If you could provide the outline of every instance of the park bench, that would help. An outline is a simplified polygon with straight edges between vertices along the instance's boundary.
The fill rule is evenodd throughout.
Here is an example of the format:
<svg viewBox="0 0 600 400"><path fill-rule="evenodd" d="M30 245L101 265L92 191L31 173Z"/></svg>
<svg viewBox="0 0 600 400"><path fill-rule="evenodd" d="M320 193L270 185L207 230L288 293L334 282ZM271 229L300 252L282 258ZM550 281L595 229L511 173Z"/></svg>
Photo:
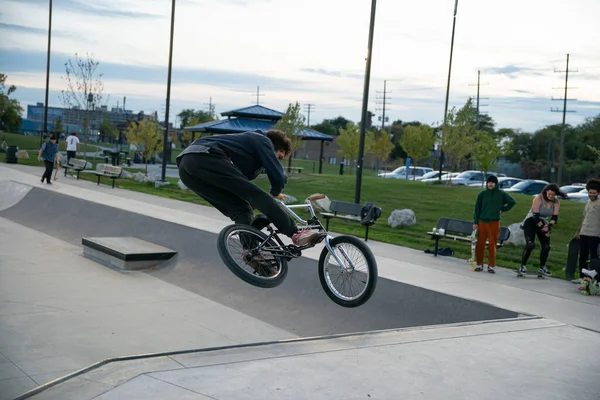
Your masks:
<svg viewBox="0 0 600 400"><path fill-rule="evenodd" d="M100 165L94 173L97 175L97 180L99 186L100 182L100 178L104 176L104 177L108 177L112 179L112 188L114 188L115 182L116 179L120 178L122 172L122 168L118 166L106 165Z"/></svg>
<svg viewBox="0 0 600 400"><path fill-rule="evenodd" d="M364 205L333 200L330 205L330 212L321 212L320 215L326 219L326 230L329 230L330 219L338 219L361 223L365 228L365 241L368 241L369 226L373 225L378 217L377 215L374 219L365 222L363 224L361 215ZM381 209L379 209L379 214L381 213Z"/></svg>
<svg viewBox="0 0 600 400"><path fill-rule="evenodd" d="M471 237L473 230L473 222L442 217L438 219L436 228L431 232L427 232L435 242L435 247L434 256L437 256L439 247L439 240L444 239L448 239L458 241L471 242ZM498 248L503 247L504 243L510 238L510 230L505 227L500 227L500 232L497 245ZM487 243L489 246L489 240Z"/></svg>
<svg viewBox="0 0 600 400"><path fill-rule="evenodd" d="M66 178L68 170L76 171L77 173L77 180L79 180L79 176L81 171L85 170L87 163L87 161L82 159L71 158L68 163L64 163L63 166L65 171L64 174Z"/></svg>
<svg viewBox="0 0 600 400"><path fill-rule="evenodd" d="M298 173L301 173L304 168L302 167L296 167L293 166L289 167L284 167L286 168L288 173L291 173L289 172L294 171Z"/></svg>

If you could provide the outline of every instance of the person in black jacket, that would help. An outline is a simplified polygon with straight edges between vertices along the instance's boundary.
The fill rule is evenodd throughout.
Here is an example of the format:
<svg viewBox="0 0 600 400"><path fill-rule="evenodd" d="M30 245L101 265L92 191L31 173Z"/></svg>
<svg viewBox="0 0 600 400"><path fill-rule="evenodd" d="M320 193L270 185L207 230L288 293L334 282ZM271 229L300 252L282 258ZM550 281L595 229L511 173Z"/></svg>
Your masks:
<svg viewBox="0 0 600 400"><path fill-rule="evenodd" d="M233 134L226 134L203 137L195 141L176 158L180 178L183 184L207 201L235 223L251 225L254 207L264 213L281 232L291 238L295 245L302 246L309 244L320 235L318 231L299 231L293 220L273 198L284 200L282 190L288 181L280 162L292 152L291 141L284 132L277 130L270 130L265 133L261 131L251 131ZM251 181L257 178L264 168L271 184L270 195Z"/></svg>

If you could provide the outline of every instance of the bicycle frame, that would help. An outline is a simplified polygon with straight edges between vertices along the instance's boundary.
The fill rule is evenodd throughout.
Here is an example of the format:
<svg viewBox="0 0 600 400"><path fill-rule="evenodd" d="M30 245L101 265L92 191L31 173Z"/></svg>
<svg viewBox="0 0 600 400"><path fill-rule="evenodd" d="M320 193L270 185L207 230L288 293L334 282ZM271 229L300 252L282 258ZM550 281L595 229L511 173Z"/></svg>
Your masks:
<svg viewBox="0 0 600 400"><path fill-rule="evenodd" d="M346 269L346 270L355 268L347 253L342 247L340 251L350 266L345 266L345 265L336 253L331 246L330 241L333 237L328 233L321 223L315 212L310 200L306 200L305 204L291 205L287 205L282 201L277 199L276 201L283 207L286 212L300 223L302 230L319 229L325 232L326 235L324 239L327 248L342 268ZM307 208L309 208L308 209L312 217L309 221L303 219L294 212L293 209ZM268 239L265 242L272 238L273 238L280 244L283 249L285 246L279 237L277 236L278 230L272 232ZM304 248L314 247L311 245Z"/></svg>

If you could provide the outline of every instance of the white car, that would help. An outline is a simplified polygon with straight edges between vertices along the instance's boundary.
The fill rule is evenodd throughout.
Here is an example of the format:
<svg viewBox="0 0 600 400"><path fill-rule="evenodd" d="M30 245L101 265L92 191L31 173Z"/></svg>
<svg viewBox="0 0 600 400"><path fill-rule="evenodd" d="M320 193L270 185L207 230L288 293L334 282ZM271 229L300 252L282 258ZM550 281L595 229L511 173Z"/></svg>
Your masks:
<svg viewBox="0 0 600 400"><path fill-rule="evenodd" d="M432 171L432 168L426 167L409 167L407 172L407 167L400 167L391 172L386 172L378 174L379 177L385 178L400 179L404 179L413 180L419 177L421 177L427 173Z"/></svg>
<svg viewBox="0 0 600 400"><path fill-rule="evenodd" d="M499 189L507 189L522 181L523 179L511 177L499 177L498 180L498 185L497 185ZM485 182L477 182L479 183L474 183L467 185L470 187L476 187L481 188L485 187Z"/></svg>
<svg viewBox="0 0 600 400"><path fill-rule="evenodd" d="M575 192L567 193L567 199L570 200L577 202L583 203L587 203L589 200L588 192L585 188L577 192Z"/></svg>
<svg viewBox="0 0 600 400"><path fill-rule="evenodd" d="M423 179L422 178L421 182L428 183L436 182L440 180L443 181L447 181L451 179L453 179L459 175L461 173L454 172L452 173L448 173L441 176L441 178L439 177Z"/></svg>
<svg viewBox="0 0 600 400"><path fill-rule="evenodd" d="M450 183L456 185L470 185L470 184L483 182L486 178L493 175L496 176L498 174L491 172L486 173L485 178L483 173L479 171L472 170L468 171L464 171L454 178L450 179Z"/></svg>
<svg viewBox="0 0 600 400"><path fill-rule="evenodd" d="M440 171L438 170L432 170L432 171L425 173L423 176L416 178L416 180L421 181L428 179L432 179L437 178L440 176ZM448 174L450 172L446 171L442 171L442 175Z"/></svg>

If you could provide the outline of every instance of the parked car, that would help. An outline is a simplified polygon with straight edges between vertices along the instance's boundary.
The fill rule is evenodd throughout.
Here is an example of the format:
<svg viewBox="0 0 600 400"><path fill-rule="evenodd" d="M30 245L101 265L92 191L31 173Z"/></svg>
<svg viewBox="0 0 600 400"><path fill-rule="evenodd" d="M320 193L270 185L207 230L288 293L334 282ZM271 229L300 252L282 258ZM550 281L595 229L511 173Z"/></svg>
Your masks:
<svg viewBox="0 0 600 400"><path fill-rule="evenodd" d="M431 179L438 178L440 175L440 171L438 170L433 170L431 171L426 173L422 176L421 177L417 177L416 180L423 181L421 180L427 179ZM442 171L442 175L448 174L450 172L446 171Z"/></svg>
<svg viewBox="0 0 600 400"><path fill-rule="evenodd" d="M406 167L400 167L391 172L386 172L378 174L378 176L383 178L404 179L412 180L421 177L427 173L432 171L432 168L426 167L408 167L408 171Z"/></svg>
<svg viewBox="0 0 600 400"><path fill-rule="evenodd" d="M545 186L548 185L548 182L541 180L524 180L505 190L506 192L511 193L515 193L529 195L535 195L540 194Z"/></svg>
<svg viewBox="0 0 600 400"><path fill-rule="evenodd" d="M483 181L488 177L493 175L497 177L497 174L493 172L489 172L485 174L485 179L483 173L479 171L472 170L468 170L461 173L456 177L451 179L450 183L456 185L467 185L475 183L479 183Z"/></svg>
<svg viewBox="0 0 600 400"><path fill-rule="evenodd" d="M421 182L428 183L436 182L440 180L442 181L446 181L446 183L449 179L453 179L457 177L460 173L456 172L452 172L454 173L449 173L445 174L440 177L423 179L422 178Z"/></svg>
<svg viewBox="0 0 600 400"><path fill-rule="evenodd" d="M503 190L510 188L523 180L519 178L509 177L498 177L498 188L499 188ZM471 187L476 187L483 188L485 185L485 183L474 183L467 185Z"/></svg>
<svg viewBox="0 0 600 400"><path fill-rule="evenodd" d="M582 186L579 185L577 184L570 184L572 185L567 185L560 187L560 190L568 194L572 193L576 193L582 191ZM584 185L583 185L584 188L586 186Z"/></svg>
<svg viewBox="0 0 600 400"><path fill-rule="evenodd" d="M581 187L579 187L581 190L577 192L567 193L567 199L573 201L577 202L586 203L589 201L589 198L587 189L581 189Z"/></svg>

